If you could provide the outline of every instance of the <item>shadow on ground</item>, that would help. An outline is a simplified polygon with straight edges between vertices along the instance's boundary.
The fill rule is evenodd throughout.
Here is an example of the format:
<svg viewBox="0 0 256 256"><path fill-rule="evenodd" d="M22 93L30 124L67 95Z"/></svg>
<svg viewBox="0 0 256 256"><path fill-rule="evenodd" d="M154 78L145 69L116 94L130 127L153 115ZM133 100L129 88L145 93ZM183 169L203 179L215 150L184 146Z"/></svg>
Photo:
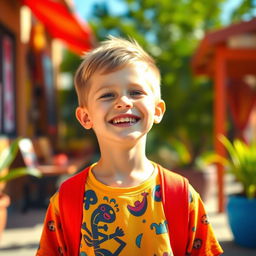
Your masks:
<svg viewBox="0 0 256 256"><path fill-rule="evenodd" d="M32 244L20 245L16 245L14 244L9 246L3 247L0 248L0 254L3 255L2 253L11 251L16 251L14 250L18 251L22 249L35 249L35 251L38 247L38 243L30 243Z"/></svg>
<svg viewBox="0 0 256 256"><path fill-rule="evenodd" d="M44 217L45 217L46 209L42 210L42 209L38 210L33 210L26 212L28 213L15 212L15 211L8 213L8 219L6 229L19 228L27 228L36 226L38 224L43 223Z"/></svg>
<svg viewBox="0 0 256 256"><path fill-rule="evenodd" d="M224 256L256 256L256 248L254 249L245 248L240 246L236 244L232 241L223 241L219 243L222 247L224 251Z"/></svg>

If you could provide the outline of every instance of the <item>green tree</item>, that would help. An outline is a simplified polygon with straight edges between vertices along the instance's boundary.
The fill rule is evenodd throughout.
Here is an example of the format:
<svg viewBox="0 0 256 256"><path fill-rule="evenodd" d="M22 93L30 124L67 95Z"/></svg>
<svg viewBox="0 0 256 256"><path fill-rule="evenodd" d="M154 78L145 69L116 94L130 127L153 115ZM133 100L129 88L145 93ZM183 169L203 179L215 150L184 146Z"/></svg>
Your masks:
<svg viewBox="0 0 256 256"><path fill-rule="evenodd" d="M230 23L242 21L240 20L249 20L256 16L256 1L254 0L243 0L237 8L234 9L232 13Z"/></svg>

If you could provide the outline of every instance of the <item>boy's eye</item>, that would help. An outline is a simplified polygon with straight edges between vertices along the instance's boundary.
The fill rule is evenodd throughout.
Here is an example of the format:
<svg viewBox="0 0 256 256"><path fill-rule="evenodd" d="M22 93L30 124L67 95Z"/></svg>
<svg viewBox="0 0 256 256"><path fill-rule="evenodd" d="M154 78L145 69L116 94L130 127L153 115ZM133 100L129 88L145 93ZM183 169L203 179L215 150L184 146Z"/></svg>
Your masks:
<svg viewBox="0 0 256 256"><path fill-rule="evenodd" d="M130 93L131 96L138 96L143 95L143 92L139 90L132 90Z"/></svg>
<svg viewBox="0 0 256 256"><path fill-rule="evenodd" d="M105 93L98 98L102 99L113 98L115 96L114 93Z"/></svg>

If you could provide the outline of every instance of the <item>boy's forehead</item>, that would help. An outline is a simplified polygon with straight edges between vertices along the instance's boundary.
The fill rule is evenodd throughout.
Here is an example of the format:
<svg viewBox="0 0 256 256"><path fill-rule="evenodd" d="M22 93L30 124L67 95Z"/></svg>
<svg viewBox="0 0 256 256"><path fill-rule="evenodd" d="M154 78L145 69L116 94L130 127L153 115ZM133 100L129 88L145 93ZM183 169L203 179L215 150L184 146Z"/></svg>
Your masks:
<svg viewBox="0 0 256 256"><path fill-rule="evenodd" d="M123 82L136 85L142 85L147 84L155 90L154 86L155 87L159 87L159 82L155 73L146 63L141 62L137 63L131 63L127 64L115 69L108 72L104 69L98 70L93 74L90 80L90 85L94 92L98 90L99 87L109 87L120 84Z"/></svg>
<svg viewBox="0 0 256 256"><path fill-rule="evenodd" d="M130 79L134 78L139 81L140 80L147 80L152 81L157 80L157 76L155 71L146 63L142 62L138 62L136 63L129 63L122 66L118 67L113 70L109 70L103 69L98 70L92 75L90 80L97 80L102 77L103 82L105 79L106 81L108 77L112 79L114 78L119 79L121 74L121 78L126 79L130 78Z"/></svg>

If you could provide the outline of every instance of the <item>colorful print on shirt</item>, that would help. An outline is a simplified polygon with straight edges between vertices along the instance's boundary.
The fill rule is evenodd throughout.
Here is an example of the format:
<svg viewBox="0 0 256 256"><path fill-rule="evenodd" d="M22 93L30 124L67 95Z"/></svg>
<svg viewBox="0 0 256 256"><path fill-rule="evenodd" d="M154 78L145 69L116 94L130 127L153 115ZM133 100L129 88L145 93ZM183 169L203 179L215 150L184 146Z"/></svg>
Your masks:
<svg viewBox="0 0 256 256"><path fill-rule="evenodd" d="M94 177L87 181L85 185L86 189L83 205L83 222L87 226L81 225L81 233L82 237L81 241L80 256L106 255L116 255L125 256L129 255L144 256L170 256L172 253L169 244L169 234L165 232L167 229L161 201L161 189L158 176L156 172L148 181L135 188L124 189L107 187L98 182L94 182ZM190 185L189 216L189 232L187 240L187 250L186 255L191 256L214 256L221 255L223 252L213 232L211 225L208 220L204 206L197 192ZM39 247L36 253L37 256L55 255L64 256L70 256L67 251L63 231L60 215L59 202L59 194L58 192L51 198L45 219ZM101 218L103 217L104 221L114 219L113 223L108 222L98 221L98 228L97 232L109 236L108 239L100 243L96 240L102 240L100 235L95 239L91 226L91 219L92 213L102 204L108 205L110 208L102 208ZM98 244L97 254L95 253L93 244ZM112 215L107 212L105 212L111 208ZM100 250L105 253L100 254ZM122 211L126 213L125 216Z"/></svg>
<svg viewBox="0 0 256 256"><path fill-rule="evenodd" d="M84 206L80 255L116 255L145 255L168 256L173 255L170 246L167 224L164 213L161 201L161 194L157 172L157 170L149 180L138 186L129 188L117 188L107 186L97 181L90 171L86 186L86 190L84 196Z"/></svg>

